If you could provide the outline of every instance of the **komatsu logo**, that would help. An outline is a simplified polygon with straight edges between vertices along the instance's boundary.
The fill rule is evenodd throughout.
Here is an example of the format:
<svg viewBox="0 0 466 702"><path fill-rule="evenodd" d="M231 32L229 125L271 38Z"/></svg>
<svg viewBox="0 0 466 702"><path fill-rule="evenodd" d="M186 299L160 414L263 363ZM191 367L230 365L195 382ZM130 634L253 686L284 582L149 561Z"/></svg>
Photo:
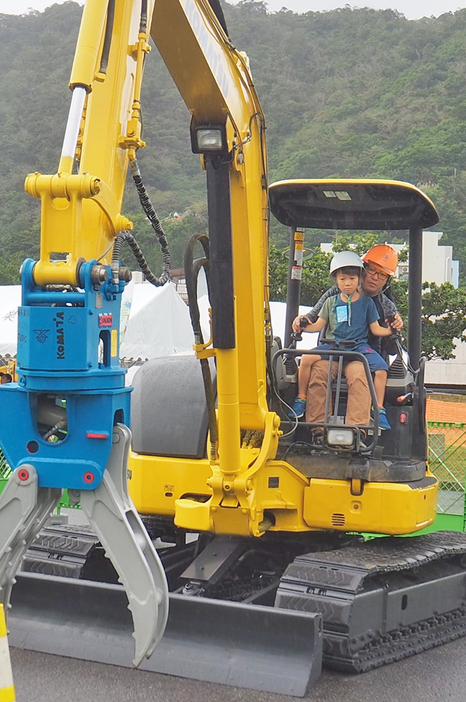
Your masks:
<svg viewBox="0 0 466 702"><path fill-rule="evenodd" d="M229 83L224 67L222 64L223 55L216 43L212 38L205 24L204 20L196 6L194 0L184 0L183 3L186 15L190 23L194 33L201 47L207 61L225 99L227 99Z"/></svg>
<svg viewBox="0 0 466 702"><path fill-rule="evenodd" d="M56 356L58 360L65 360L65 348L64 325L64 312L57 312L56 317L54 317L56 338L57 350L57 356Z"/></svg>
<svg viewBox="0 0 466 702"><path fill-rule="evenodd" d="M40 343L44 343L47 341L48 335L50 331L49 329L35 329L33 331L36 336L36 340Z"/></svg>

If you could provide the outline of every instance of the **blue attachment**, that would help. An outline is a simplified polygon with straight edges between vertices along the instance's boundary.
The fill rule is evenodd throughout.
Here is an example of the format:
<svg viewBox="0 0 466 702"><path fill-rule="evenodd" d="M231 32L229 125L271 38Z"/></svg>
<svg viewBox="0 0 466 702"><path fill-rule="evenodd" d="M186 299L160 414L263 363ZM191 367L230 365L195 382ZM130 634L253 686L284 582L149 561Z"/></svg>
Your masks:
<svg viewBox="0 0 466 702"><path fill-rule="evenodd" d="M22 268L22 304L18 317L18 382L0 386L0 410L14 430L7 433L1 431L0 442L11 467L31 462L37 470L40 487L55 487L82 490L95 489L100 484L112 447L113 426L117 423L130 424L130 389L124 383L125 370L119 364L119 328L121 296L125 283L112 284L110 267L106 266L108 278L103 284L92 284L91 269L99 264L95 261L83 263L80 269L81 290L63 292L38 288L33 279L34 261L27 259ZM66 429L54 433L50 438L59 438L55 444L47 440L44 425L50 426L50 407L53 416L66 416Z"/></svg>

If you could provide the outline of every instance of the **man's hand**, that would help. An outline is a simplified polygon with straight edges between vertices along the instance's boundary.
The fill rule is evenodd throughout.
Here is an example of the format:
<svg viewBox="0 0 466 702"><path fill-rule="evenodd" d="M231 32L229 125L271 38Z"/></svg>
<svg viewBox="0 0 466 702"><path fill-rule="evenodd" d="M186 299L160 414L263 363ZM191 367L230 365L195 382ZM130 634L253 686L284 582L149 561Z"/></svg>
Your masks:
<svg viewBox="0 0 466 702"><path fill-rule="evenodd" d="M298 315L293 321L292 325L292 329L294 333L301 333L302 331L306 331L306 328L310 323L309 319L306 316L302 315ZM305 324L301 324L301 320L304 320Z"/></svg>
<svg viewBox="0 0 466 702"><path fill-rule="evenodd" d="M399 332L400 332L403 327L404 326L403 321L399 313L395 313L392 320L390 321L387 319L384 321L391 326L394 331Z"/></svg>

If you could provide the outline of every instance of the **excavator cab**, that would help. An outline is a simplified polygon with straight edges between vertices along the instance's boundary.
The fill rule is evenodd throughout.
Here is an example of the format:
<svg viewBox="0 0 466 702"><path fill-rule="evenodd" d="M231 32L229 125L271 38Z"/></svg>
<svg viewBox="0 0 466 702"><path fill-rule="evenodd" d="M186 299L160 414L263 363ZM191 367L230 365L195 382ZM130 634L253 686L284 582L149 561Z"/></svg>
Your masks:
<svg viewBox="0 0 466 702"><path fill-rule="evenodd" d="M270 208L274 216L291 230L286 326L284 349L277 350L273 358L274 374L278 381L282 423L290 435L289 451L312 453L320 458L331 453L365 457L369 472L378 471L382 465L397 466L397 473L416 480L425 473L427 456L424 377L425 358L420 358L422 229L438 222L438 215L432 203L421 191L409 184L392 181L370 180L294 180L277 182L269 187ZM387 414L391 429L382 433L379 428L377 404L371 374L365 357L351 350L351 345L340 348L334 346L319 355L337 365L337 378L332 381L330 363L326 391L324 421L312 423L291 419L286 405L297 393L296 361L304 354L313 353L311 349L296 350L291 325L298 313L301 283L303 241L305 228L332 230L409 231L409 308L408 351L401 347L399 335L394 335L387 360L389 367L385 400ZM344 363L356 360L363 364L374 410L374 421L367 425L354 426L345 423L347 389L343 371Z"/></svg>

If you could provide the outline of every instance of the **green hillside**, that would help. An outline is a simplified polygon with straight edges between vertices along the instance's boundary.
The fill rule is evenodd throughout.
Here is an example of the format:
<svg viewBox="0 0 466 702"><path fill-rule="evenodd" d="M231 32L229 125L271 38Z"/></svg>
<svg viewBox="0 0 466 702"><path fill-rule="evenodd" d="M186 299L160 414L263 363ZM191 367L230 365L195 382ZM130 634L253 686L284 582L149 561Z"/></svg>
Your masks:
<svg viewBox="0 0 466 702"><path fill-rule="evenodd" d="M244 0L235 6L223 3L230 36L235 45L249 54L253 75L266 117L270 181L291 177L385 177L410 181L425 190L435 202L442 218L438 227L445 232L442 243L454 244L454 256L466 265L466 9L437 18L409 21L394 10L344 9L300 15L287 11L267 15L265 3ZM18 263L26 255L38 254L39 206L23 192L24 177L29 171L54 172L57 166L70 97L67 87L82 7L70 1L41 12L23 16L0 15L0 238L3 256L0 265L0 282L14 282ZM175 266L181 263L183 243L188 233L205 227L204 176L189 145L189 115L155 50L147 61L144 85L144 137L150 146L139 156L144 177L158 212L163 218L174 212L190 213L180 221L170 220L166 226L173 239ZM138 211L134 194L129 190L125 213L134 216ZM148 237L143 216L137 215L136 223L144 242ZM283 234L275 225L272 232L276 243L284 243Z"/></svg>

